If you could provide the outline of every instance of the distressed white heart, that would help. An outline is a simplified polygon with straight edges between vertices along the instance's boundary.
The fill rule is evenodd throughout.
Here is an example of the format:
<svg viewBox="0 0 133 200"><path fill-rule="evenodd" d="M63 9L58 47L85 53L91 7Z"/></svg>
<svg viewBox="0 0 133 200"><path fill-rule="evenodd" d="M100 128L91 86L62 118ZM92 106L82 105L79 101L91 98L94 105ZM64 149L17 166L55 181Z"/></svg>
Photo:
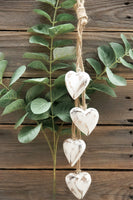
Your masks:
<svg viewBox="0 0 133 200"><path fill-rule="evenodd" d="M66 73L65 80L66 87L70 95L74 100L78 98L83 91L85 90L88 85L90 81L90 76L85 72L78 72L70 71Z"/></svg>
<svg viewBox="0 0 133 200"><path fill-rule="evenodd" d="M86 148L86 145L84 141L80 139L75 139L75 140L70 138L68 139L66 139L63 144L63 149L66 157L71 166L74 166L80 158L84 152Z"/></svg>
<svg viewBox="0 0 133 200"><path fill-rule="evenodd" d="M89 173L85 172L81 172L79 173L71 173L66 176L65 180L67 185L70 190L75 196L75 197L79 199L83 199L90 186L91 182L91 177Z"/></svg>
<svg viewBox="0 0 133 200"><path fill-rule="evenodd" d="M92 131L93 131L97 124L99 119L99 114L97 110L93 108L89 108L85 110L82 109L78 107L75 107L70 110L70 115L73 122L78 128L78 129L86 135L90 135Z"/></svg>

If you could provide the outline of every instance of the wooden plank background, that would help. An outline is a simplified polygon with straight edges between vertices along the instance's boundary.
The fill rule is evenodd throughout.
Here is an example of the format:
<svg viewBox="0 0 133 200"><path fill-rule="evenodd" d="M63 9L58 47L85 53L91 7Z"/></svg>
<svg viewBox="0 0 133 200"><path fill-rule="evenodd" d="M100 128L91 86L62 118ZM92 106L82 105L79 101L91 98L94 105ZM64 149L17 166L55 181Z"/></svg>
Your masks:
<svg viewBox="0 0 133 200"><path fill-rule="evenodd" d="M99 124L91 136L87 138L84 138L88 146L82 159L82 168L91 174L93 181L89 191L84 200L133 200L133 72L120 66L115 72L120 75L124 76L127 80L128 86L116 88L117 98L113 98L103 94L97 93L93 96L90 105L98 109L100 114ZM30 144L24 145L18 143L17 138L17 131L13 129L15 122L22 113L17 112L0 118L0 200L51 200L52 186L52 162L48 147L41 133L38 138ZM37 51L42 52L43 48L33 45L29 45L28 41L30 34L26 32L27 28L38 23L43 22L43 18L31 12L35 8L42 8L42 4L33 0L0 0L0 51L4 52L9 62L7 70L4 79L5 83L8 83L11 76L15 69L21 65L29 63L29 61L21 57L25 51ZM121 42L119 33L123 32L129 39L133 34L133 0L86 0L86 7L89 18L89 22L84 33L83 39L84 45L83 58L92 57L97 58L97 46L111 42ZM65 136L60 139L57 163L57 200L76 200L68 190L64 181L64 177L72 170L68 164L62 150L62 142L69 136ZM28 77L41 77L47 74L33 70L27 70L22 79ZM86 69L93 78L93 72L85 62ZM75 38L76 32L61 37ZM53 77L54 78L62 72L58 71ZM26 121L26 124L32 123L32 121ZM50 7L47 7L48 12L50 12ZM18 87L19 83L14 87Z"/></svg>

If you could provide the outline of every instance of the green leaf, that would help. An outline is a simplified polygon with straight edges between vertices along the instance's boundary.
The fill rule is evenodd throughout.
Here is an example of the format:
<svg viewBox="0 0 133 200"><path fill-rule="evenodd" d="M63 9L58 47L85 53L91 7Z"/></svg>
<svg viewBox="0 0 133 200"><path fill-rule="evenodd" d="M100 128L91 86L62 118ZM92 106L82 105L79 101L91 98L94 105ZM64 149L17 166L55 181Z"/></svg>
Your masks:
<svg viewBox="0 0 133 200"><path fill-rule="evenodd" d="M53 46L56 47L63 47L61 46L65 47L64 46L72 45L73 44L73 40L65 39L67 40L58 40L54 41Z"/></svg>
<svg viewBox="0 0 133 200"><path fill-rule="evenodd" d="M20 143L30 143L31 142L36 138L39 133L41 129L42 124L40 124L34 128L31 126L27 126L22 128L18 135L18 139Z"/></svg>
<svg viewBox="0 0 133 200"><path fill-rule="evenodd" d="M25 103L23 99L17 99L17 100L12 102L11 104L7 105L2 114L3 115L4 115L8 114L17 110L20 110L25 108Z"/></svg>
<svg viewBox="0 0 133 200"><path fill-rule="evenodd" d="M54 7L56 3L56 0L35 0L41 2L46 3Z"/></svg>
<svg viewBox="0 0 133 200"><path fill-rule="evenodd" d="M26 117L28 114L27 112L26 114L19 119L16 123L15 125L15 129L19 127L24 121Z"/></svg>
<svg viewBox="0 0 133 200"><path fill-rule="evenodd" d="M105 84L93 83L91 89L96 90L100 92L102 92L113 97L116 97L116 95L113 89L106 85Z"/></svg>
<svg viewBox="0 0 133 200"><path fill-rule="evenodd" d="M110 68L114 67L113 63L115 62L115 55L113 49L109 46L104 46L106 45L99 47L98 48L98 55L100 59L106 67L112 67Z"/></svg>
<svg viewBox="0 0 133 200"><path fill-rule="evenodd" d="M74 31L75 28L74 25L73 25L70 23L66 24L63 24L49 28L49 35L52 37L54 37L60 34L62 34Z"/></svg>
<svg viewBox="0 0 133 200"><path fill-rule="evenodd" d="M17 99L17 95L16 91L12 89L13 90L9 90L5 95L0 98L0 105L1 107L5 107L11 103L13 101Z"/></svg>
<svg viewBox="0 0 133 200"><path fill-rule="evenodd" d="M28 79L23 82L30 83L41 83L46 84L50 81L49 80L48 78L35 78L31 79Z"/></svg>
<svg viewBox="0 0 133 200"><path fill-rule="evenodd" d="M92 58L89 58L85 60L92 66L98 76L102 71L102 67L100 63L96 60Z"/></svg>
<svg viewBox="0 0 133 200"><path fill-rule="evenodd" d="M66 129L62 129L60 133L61 137L63 135L71 135L71 131L72 133L71 128L64 128Z"/></svg>
<svg viewBox="0 0 133 200"><path fill-rule="evenodd" d="M61 75L57 78L56 78L54 82L54 86L58 88L64 88L65 87L66 89L65 82L65 74Z"/></svg>
<svg viewBox="0 0 133 200"><path fill-rule="evenodd" d="M120 62L126 67L132 69L133 69L133 64L129 63L125 60L122 58L120 58Z"/></svg>
<svg viewBox="0 0 133 200"><path fill-rule="evenodd" d="M42 98L38 98L34 100L31 102L31 111L35 114L40 114L44 113L49 110L51 106L51 102L49 102Z"/></svg>
<svg viewBox="0 0 133 200"><path fill-rule="evenodd" d="M121 38L125 46L125 53L129 53L128 52L131 47L130 43L129 43L124 34L121 34Z"/></svg>
<svg viewBox="0 0 133 200"><path fill-rule="evenodd" d="M74 15L66 13L62 13L62 14L57 15L56 20L58 22L68 21L72 21L76 20L76 17Z"/></svg>
<svg viewBox="0 0 133 200"><path fill-rule="evenodd" d="M133 52L131 48L129 51L129 55L132 60L133 58Z"/></svg>
<svg viewBox="0 0 133 200"><path fill-rule="evenodd" d="M32 120L37 120L35 121L40 120L48 119L49 117L49 111L46 112L42 114L35 114L32 112L30 107L31 103L29 103L26 108L27 113L28 113L27 117Z"/></svg>
<svg viewBox="0 0 133 200"><path fill-rule="evenodd" d="M46 66L40 61L32 61L31 63L27 65L29 67L33 69L42 70L46 71L47 73L48 70Z"/></svg>
<svg viewBox="0 0 133 200"><path fill-rule="evenodd" d="M125 79L124 78L114 74L112 72L109 68L106 68L106 72L109 79L114 85L119 86L126 86L127 84Z"/></svg>
<svg viewBox="0 0 133 200"><path fill-rule="evenodd" d="M123 56L125 52L124 53L124 49L123 46L118 43L112 43L114 42L110 43L110 45L114 51L116 58L117 59Z"/></svg>
<svg viewBox="0 0 133 200"><path fill-rule="evenodd" d="M34 12L40 15L45 17L46 18L51 22L52 20L49 14L44 11L40 9L34 9Z"/></svg>
<svg viewBox="0 0 133 200"><path fill-rule="evenodd" d="M52 90L52 100L53 102L57 100L65 94L67 93L67 92L66 88L55 88L55 86ZM45 97L50 100L50 92L48 92Z"/></svg>
<svg viewBox="0 0 133 200"><path fill-rule="evenodd" d="M29 102L36 98L37 97L44 91L45 87L46 86L42 85L38 84L39 85L36 85L32 87L27 91L26 96L26 101Z"/></svg>
<svg viewBox="0 0 133 200"><path fill-rule="evenodd" d="M23 58L36 59L41 59L48 62L49 60L49 56L47 54L43 53L37 53L28 52L24 53L24 54Z"/></svg>
<svg viewBox="0 0 133 200"><path fill-rule="evenodd" d="M5 95L7 91L7 89L3 88L5 89L0 89L0 96Z"/></svg>
<svg viewBox="0 0 133 200"><path fill-rule="evenodd" d="M72 65L64 63L58 63L52 66L52 72L56 71L56 70L68 68L72 67Z"/></svg>
<svg viewBox="0 0 133 200"><path fill-rule="evenodd" d="M31 36L29 40L29 43L32 43L41 45L47 47L49 47L49 42L46 41L43 37L39 36Z"/></svg>
<svg viewBox="0 0 133 200"><path fill-rule="evenodd" d="M34 26L29 29L28 28L28 32L39 33L39 34L43 34L48 36L49 34L49 29L51 26L47 24L40 24L35 26Z"/></svg>
<svg viewBox="0 0 133 200"><path fill-rule="evenodd" d="M73 46L68 46L66 47L56 48L53 50L53 54L54 60L66 60L71 59L72 60L76 59L76 48Z"/></svg>
<svg viewBox="0 0 133 200"><path fill-rule="evenodd" d="M22 76L26 69L26 66L22 65L24 66L19 67L14 73L12 76L9 86L13 85L18 79Z"/></svg>
<svg viewBox="0 0 133 200"><path fill-rule="evenodd" d="M5 57L4 54L4 53L0 52L0 62L2 59L3 61Z"/></svg>
<svg viewBox="0 0 133 200"><path fill-rule="evenodd" d="M1 60L0 63L0 82L2 80L3 76L4 73L8 63L6 60Z"/></svg>
<svg viewBox="0 0 133 200"><path fill-rule="evenodd" d="M69 104L65 102L62 102L60 103L55 106L54 107L53 111L54 109L54 115L58 117L60 119L65 122L71 122L70 113L70 111L73 106L73 104Z"/></svg>
<svg viewBox="0 0 133 200"><path fill-rule="evenodd" d="M77 3L77 1L75 0L67 0L63 2L62 2L60 6L63 8L68 9L73 8L75 3Z"/></svg>

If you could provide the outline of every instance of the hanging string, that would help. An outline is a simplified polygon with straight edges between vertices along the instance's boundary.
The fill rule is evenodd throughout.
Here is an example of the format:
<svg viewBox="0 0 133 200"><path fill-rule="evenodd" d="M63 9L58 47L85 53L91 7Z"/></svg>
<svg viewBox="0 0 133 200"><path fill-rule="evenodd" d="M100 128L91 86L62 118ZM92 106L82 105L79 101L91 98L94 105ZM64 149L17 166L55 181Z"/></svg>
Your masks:
<svg viewBox="0 0 133 200"><path fill-rule="evenodd" d="M83 38L83 31L85 26L88 22L88 16L87 16L84 4L84 0L77 0L77 4L76 2L74 9L75 8L78 20L77 31L77 46L76 53L77 57L76 68L76 72L80 72L80 71L84 72L85 71L83 61L82 54ZM85 90L82 94L82 106L80 106L80 103L79 98L75 100L75 107L79 107L79 106L85 109L87 108L85 94ZM81 170L80 171L81 165L81 161L79 158L79 161L77 163L77 168L76 170L78 174ZM77 129L77 137L79 139L81 139L81 133L79 129ZM73 131L75 131L76 133L76 126L75 128L73 127ZM72 132L73 136L76 135L74 132ZM75 126L74 123L72 126Z"/></svg>

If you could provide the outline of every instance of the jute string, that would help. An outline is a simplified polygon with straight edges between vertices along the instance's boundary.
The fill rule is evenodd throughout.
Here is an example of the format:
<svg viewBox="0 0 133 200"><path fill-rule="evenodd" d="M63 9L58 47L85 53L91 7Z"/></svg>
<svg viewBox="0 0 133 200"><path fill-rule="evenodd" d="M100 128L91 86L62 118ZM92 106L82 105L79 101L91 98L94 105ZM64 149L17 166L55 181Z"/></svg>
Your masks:
<svg viewBox="0 0 133 200"><path fill-rule="evenodd" d="M85 71L83 61L82 55L83 39L83 31L85 26L88 22L88 16L87 16L84 4L84 0L77 0L77 2L74 7L75 10L77 15L78 20L77 29L77 41L76 54L77 58L76 67L76 72L83 72ZM75 101L75 107L80 107L84 109L86 109L87 108L85 94L85 90L82 94L82 105L80 105L80 101L78 97ZM72 138L75 139L81 139L81 133L79 129L75 127L75 126L72 122ZM76 170L78 174L80 171L81 165L81 161L79 158L79 161L77 163L77 168Z"/></svg>

